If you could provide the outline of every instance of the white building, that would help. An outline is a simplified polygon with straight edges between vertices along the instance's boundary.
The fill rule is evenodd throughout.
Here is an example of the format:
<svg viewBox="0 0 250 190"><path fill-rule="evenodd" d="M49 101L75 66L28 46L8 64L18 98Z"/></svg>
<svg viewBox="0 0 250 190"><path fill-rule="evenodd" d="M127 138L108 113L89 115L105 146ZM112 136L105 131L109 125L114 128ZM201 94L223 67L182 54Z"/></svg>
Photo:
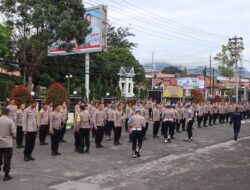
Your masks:
<svg viewBox="0 0 250 190"><path fill-rule="evenodd" d="M128 67L121 67L121 68L118 74L120 77L119 85L122 95L123 96L127 98L132 97L134 97L133 89L134 87L133 77L135 76L134 68Z"/></svg>

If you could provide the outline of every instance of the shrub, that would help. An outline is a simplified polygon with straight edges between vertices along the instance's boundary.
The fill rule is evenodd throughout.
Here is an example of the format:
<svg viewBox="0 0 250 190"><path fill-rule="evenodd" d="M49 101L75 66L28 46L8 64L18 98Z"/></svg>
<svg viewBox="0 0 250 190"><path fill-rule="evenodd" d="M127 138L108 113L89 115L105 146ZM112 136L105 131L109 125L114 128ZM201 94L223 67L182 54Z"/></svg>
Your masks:
<svg viewBox="0 0 250 190"><path fill-rule="evenodd" d="M200 90L199 89L195 89L191 91L192 101L196 103L203 102L204 102L204 96Z"/></svg>
<svg viewBox="0 0 250 190"><path fill-rule="evenodd" d="M17 106L19 106L24 103L25 105L29 104L32 99L31 93L25 86L21 85L19 85L12 89L10 96L10 99L14 99L15 101Z"/></svg>
<svg viewBox="0 0 250 190"><path fill-rule="evenodd" d="M67 93L64 87L59 83L55 83L53 84L49 87L49 89L47 95L46 101L52 103L53 103L54 107L56 105L60 105L65 101L67 100Z"/></svg>

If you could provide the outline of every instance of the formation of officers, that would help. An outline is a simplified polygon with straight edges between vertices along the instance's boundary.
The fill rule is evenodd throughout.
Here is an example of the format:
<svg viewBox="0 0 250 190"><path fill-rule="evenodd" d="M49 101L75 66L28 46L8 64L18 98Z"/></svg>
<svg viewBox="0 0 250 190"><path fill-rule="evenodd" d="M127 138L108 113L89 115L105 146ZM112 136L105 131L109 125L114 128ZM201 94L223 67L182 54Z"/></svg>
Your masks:
<svg viewBox="0 0 250 190"><path fill-rule="evenodd" d="M89 153L90 145L90 136L95 139L96 148L103 148L102 142L105 135L106 140L110 141L112 130L114 134L113 141L114 145L121 145L120 140L123 124L125 124L125 131L128 132L129 140L132 144L132 158L140 157L140 150L142 147L142 142L147 139L147 131L149 127L149 122L152 121L153 125L153 138L159 138L159 133L161 134L164 143L170 143L175 138L175 134L183 131L187 131L187 138L183 140L189 142L193 140L193 127L194 121L197 121L198 128L216 125L217 121L221 123L229 122L238 124L239 120L249 118L250 114L250 104L247 102L237 104L228 102L214 103L208 102L195 104L178 102L177 104L163 103L157 103L151 99L144 102L138 101L134 103L131 102L124 106L120 100L116 104L112 102L106 105L102 102L96 102L92 101L88 104L84 104L80 101L76 104L74 112L74 141L75 151L79 153ZM13 138L16 138L16 145L18 149L24 148L24 161L30 161L35 160L32 155L36 140L37 132L39 132L39 141L41 146L48 145L46 138L50 133L51 143L51 152L52 156L62 155L59 151L59 144L65 142L64 137L66 130L66 126L68 119L68 114L67 101L60 105L55 105L45 102L42 107L41 110L37 111L37 105L36 101L32 101L28 107L24 103L18 108L15 103L15 100L11 100L8 106L2 109L0 120L0 170L3 163L4 163L3 171L5 171L4 182L13 178L9 175L11 162L10 162L13 152ZM236 141L239 131L239 127L235 127ZM25 137L25 146L22 145ZM240 114L234 114L236 112Z"/></svg>

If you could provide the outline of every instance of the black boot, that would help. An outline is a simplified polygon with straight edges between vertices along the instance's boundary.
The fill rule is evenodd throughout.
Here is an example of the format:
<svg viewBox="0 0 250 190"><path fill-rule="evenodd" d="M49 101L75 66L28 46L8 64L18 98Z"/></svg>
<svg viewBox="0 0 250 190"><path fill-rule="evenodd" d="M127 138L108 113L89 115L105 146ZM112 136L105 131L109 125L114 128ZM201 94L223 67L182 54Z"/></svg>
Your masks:
<svg viewBox="0 0 250 190"><path fill-rule="evenodd" d="M12 177L8 174L10 173L5 173L5 175L3 179L3 181L8 181L12 179Z"/></svg>

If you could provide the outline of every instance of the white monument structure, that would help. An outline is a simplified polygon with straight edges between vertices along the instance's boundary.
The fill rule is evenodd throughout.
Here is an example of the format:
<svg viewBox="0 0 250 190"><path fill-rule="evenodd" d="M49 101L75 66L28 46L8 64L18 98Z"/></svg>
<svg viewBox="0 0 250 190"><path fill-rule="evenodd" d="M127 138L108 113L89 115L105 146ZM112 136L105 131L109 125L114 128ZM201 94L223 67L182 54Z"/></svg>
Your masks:
<svg viewBox="0 0 250 190"><path fill-rule="evenodd" d="M135 76L134 68L132 67L121 67L119 72L118 74L120 77L119 85L122 95L123 96L127 98L134 97L133 89L134 87L133 77Z"/></svg>

